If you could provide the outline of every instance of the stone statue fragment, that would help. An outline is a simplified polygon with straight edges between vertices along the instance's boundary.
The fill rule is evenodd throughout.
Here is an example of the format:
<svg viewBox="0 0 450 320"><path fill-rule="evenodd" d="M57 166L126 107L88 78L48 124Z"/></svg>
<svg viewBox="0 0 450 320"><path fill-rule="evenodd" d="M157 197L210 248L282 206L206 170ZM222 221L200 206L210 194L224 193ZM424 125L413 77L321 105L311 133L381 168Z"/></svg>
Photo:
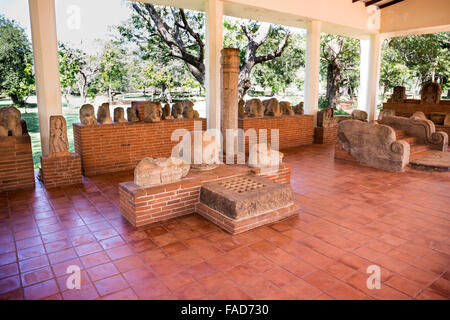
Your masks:
<svg viewBox="0 0 450 320"><path fill-rule="evenodd" d="M21 137L23 133L21 122L21 113L17 108L13 107L4 107L0 109L0 137L12 136L17 137Z"/></svg>
<svg viewBox="0 0 450 320"><path fill-rule="evenodd" d="M98 108L97 113L97 121L101 124L111 124L112 122L111 116L110 114L109 103L104 103Z"/></svg>

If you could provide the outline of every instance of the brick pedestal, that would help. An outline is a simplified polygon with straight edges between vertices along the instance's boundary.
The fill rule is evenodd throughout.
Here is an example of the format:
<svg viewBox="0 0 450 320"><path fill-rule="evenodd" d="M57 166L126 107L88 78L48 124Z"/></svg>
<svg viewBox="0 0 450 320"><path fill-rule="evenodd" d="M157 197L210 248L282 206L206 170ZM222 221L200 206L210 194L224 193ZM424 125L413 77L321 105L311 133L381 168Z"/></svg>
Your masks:
<svg viewBox="0 0 450 320"><path fill-rule="evenodd" d="M78 154L74 153L69 156L55 157L41 157L41 168L40 177L46 188L65 186L74 184L78 184L82 182L81 167L81 160Z"/></svg>
<svg viewBox="0 0 450 320"><path fill-rule="evenodd" d="M198 119L183 119L165 120L155 123L146 123L142 122L132 123L117 123L89 126L85 126L81 124L73 124L74 134L75 151L81 156L83 174L87 176L134 169L138 162L145 157L167 157L171 156L172 149L179 141L171 141L171 137L173 132L178 129L184 129L188 131L194 131L194 121L202 121L202 130L206 130L206 119L200 118Z"/></svg>
<svg viewBox="0 0 450 320"><path fill-rule="evenodd" d="M26 189L33 188L35 183L31 142L30 136L26 133L21 137L6 137L0 138L0 192L19 189Z"/></svg>
<svg viewBox="0 0 450 320"><path fill-rule="evenodd" d="M313 144L314 140L314 117L311 115L294 115L292 116L272 117L239 119L238 124L239 128L244 130L244 132L249 129L255 129L259 140L259 129L267 129L267 142L271 142L271 129L279 129L279 149L281 150L287 148ZM248 154L249 138L246 138L246 145L245 149Z"/></svg>
<svg viewBox="0 0 450 320"><path fill-rule="evenodd" d="M336 142L337 132L338 126L334 126L334 127L315 127L314 143L319 144L323 144L334 143Z"/></svg>

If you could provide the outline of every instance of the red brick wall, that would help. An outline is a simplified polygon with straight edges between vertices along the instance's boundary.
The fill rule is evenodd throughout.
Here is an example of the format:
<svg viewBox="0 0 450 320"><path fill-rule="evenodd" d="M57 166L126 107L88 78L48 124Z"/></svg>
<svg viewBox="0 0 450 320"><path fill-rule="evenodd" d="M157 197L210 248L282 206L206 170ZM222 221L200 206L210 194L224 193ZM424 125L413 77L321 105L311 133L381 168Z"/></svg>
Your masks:
<svg viewBox="0 0 450 320"><path fill-rule="evenodd" d="M41 157L41 178L46 188L49 188L77 184L82 182L81 167L81 160L79 155L75 153L70 156L56 157L51 158L47 157Z"/></svg>
<svg viewBox="0 0 450 320"><path fill-rule="evenodd" d="M255 129L259 140L259 129L267 129L267 140L270 144L271 134L270 129L279 129L279 149L281 150L287 148L312 144L314 137L314 117L311 115L295 115L293 116L273 117L255 118L239 119L238 124L239 128L245 131L249 129ZM246 138L246 151L248 154L248 138Z"/></svg>
<svg viewBox="0 0 450 320"><path fill-rule="evenodd" d="M334 143L336 142L337 132L338 126L333 126L335 127L316 127L315 129L314 142L317 144L321 144Z"/></svg>
<svg viewBox="0 0 450 320"><path fill-rule="evenodd" d="M0 138L0 192L11 190L33 188L35 183L32 153L31 142L29 134L25 134L21 137L8 137Z"/></svg>
<svg viewBox="0 0 450 320"><path fill-rule="evenodd" d="M134 169L138 162L145 157L169 157L173 147L178 143L171 140L172 132L177 129L185 129L189 131L194 131L194 121L202 121L203 130L206 130L206 119L179 119L175 120L166 120L155 123L146 123L142 122L121 124L117 123L91 126L86 126L79 124L73 124L74 136L75 150L81 157L83 173L87 176L100 174Z"/></svg>

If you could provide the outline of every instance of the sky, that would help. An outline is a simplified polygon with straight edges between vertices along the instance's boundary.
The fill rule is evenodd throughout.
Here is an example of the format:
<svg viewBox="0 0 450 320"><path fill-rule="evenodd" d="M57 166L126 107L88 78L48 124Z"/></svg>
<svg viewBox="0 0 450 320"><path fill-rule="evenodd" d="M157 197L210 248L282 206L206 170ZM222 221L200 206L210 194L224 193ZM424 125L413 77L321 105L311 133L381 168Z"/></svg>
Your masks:
<svg viewBox="0 0 450 320"><path fill-rule="evenodd" d="M57 32L58 40L81 48L92 54L99 52L101 45L101 41L109 39L112 32L109 31L109 26L114 25L119 25L130 17L131 11L125 0L56 0L55 3L57 26ZM26 31L31 41L31 33L29 13L28 0L0 0L0 13L6 16L7 18L16 20Z"/></svg>

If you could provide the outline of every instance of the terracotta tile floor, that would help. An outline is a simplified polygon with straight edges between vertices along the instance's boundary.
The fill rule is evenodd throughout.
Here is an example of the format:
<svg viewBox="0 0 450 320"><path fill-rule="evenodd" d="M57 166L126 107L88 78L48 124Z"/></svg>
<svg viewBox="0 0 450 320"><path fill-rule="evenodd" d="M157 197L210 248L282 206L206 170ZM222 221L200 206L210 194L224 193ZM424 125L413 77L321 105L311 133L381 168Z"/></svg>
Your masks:
<svg viewBox="0 0 450 320"><path fill-rule="evenodd" d="M188 216L150 227L145 230L134 230L119 216L117 183L133 179L130 172L86 178L83 185L46 191L38 182L36 190L0 193L0 299L448 299L450 295L450 251L449 238L450 216L450 174L434 174L409 171L405 173L390 173L333 160L333 147L315 145L287 151L285 160L292 165L292 186L301 209L300 216L232 237L196 215ZM82 290L67 290L66 285L66 270L71 264L81 267ZM380 290L368 290L366 268L373 263L381 267L382 286Z"/></svg>

